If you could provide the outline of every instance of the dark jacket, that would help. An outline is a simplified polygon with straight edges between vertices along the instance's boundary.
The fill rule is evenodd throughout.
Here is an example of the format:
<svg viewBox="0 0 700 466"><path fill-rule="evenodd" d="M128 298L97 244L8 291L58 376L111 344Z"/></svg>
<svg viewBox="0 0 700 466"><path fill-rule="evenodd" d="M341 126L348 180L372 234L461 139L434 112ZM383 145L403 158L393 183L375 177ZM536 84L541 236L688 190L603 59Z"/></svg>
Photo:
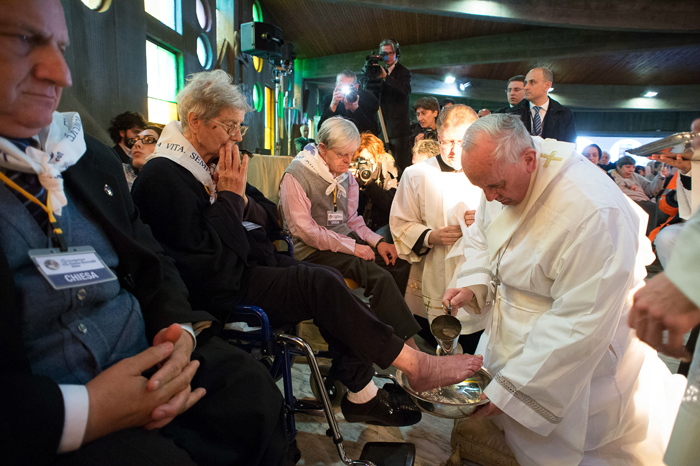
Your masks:
<svg viewBox="0 0 700 466"><path fill-rule="evenodd" d="M386 77L382 84L380 99L380 104L383 114L389 139L409 135L410 131L409 100L409 96L411 92L411 72L400 63L396 63L392 73Z"/></svg>
<svg viewBox="0 0 700 466"><path fill-rule="evenodd" d="M548 110L545 115L541 137L545 139L549 138L567 142L576 142L576 130L573 112L556 101L550 98ZM518 105L507 110L506 113L519 115L528 132L532 133L529 100L523 99Z"/></svg>
<svg viewBox="0 0 700 466"><path fill-rule="evenodd" d="M100 223L119 257L119 265L115 271L121 286L138 298L144 318L147 336L150 342L159 330L173 323L194 322L214 319L209 313L193 311L187 301L187 291L171 260L165 256L161 247L152 236L148 227L142 223L132 201L123 173L122 167L111 149L86 135L87 151L78 162L63 173L65 189L87 206L94 220ZM0 251L0 347L3 357L0 363L0 433L3 447L3 457L11 463L18 460L23 464L48 464L54 458L62 435L64 420L64 402L58 385L49 378L32 374L25 352L22 336L21 314L15 297L14 281L4 253ZM200 333L198 340L205 339L220 327L215 321L214 328ZM111 188L112 196L108 195L106 185Z"/></svg>
<svg viewBox="0 0 700 466"><path fill-rule="evenodd" d="M215 203L210 205L209 196L204 187L188 170L165 158L155 158L147 163L141 171L133 186L132 195L145 223L151 227L153 234L163 246L167 254L174 259L182 278L190 291L190 302L194 308L206 308L220 320L225 320L228 314L242 299L248 286L248 270L255 265L273 265L274 247L267 237L273 237L279 232L276 205L267 199L255 188L248 185L246 191L250 207L259 210L254 223L263 224L264 228L247 231L243 224L244 204L243 198L232 192L220 192Z"/></svg>
<svg viewBox="0 0 700 466"><path fill-rule="evenodd" d="M333 96L329 95L324 100L323 107L324 111L318 125L319 130L326 120L334 116L343 116L354 123L361 134L368 131L377 136L379 135L379 129L377 117L377 113L379 108L379 102L373 94L362 89L358 90L359 101L357 111L351 112L346 109L342 101L337 105L335 113L331 110L330 106Z"/></svg>
<svg viewBox="0 0 700 466"><path fill-rule="evenodd" d="M116 153L120 161L125 164L131 164L132 160L124 151L120 145L116 144L113 148L113 149Z"/></svg>

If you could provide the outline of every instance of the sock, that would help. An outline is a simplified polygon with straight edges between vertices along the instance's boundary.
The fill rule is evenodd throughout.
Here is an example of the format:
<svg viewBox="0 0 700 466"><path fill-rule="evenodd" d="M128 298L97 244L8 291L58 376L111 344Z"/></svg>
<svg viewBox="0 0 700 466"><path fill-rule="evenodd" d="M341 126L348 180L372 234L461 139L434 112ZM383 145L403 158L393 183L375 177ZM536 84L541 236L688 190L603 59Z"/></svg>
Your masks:
<svg viewBox="0 0 700 466"><path fill-rule="evenodd" d="M358 404L363 404L368 402L376 396L378 389L373 380L370 381L363 389L358 392L354 392L348 391L347 398L351 403Z"/></svg>

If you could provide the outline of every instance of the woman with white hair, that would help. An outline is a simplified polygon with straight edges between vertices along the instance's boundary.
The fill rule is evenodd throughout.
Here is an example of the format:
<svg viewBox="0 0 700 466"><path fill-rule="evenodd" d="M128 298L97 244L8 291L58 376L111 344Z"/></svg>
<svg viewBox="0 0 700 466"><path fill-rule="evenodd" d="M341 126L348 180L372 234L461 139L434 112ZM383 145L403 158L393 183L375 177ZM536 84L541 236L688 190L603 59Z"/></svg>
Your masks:
<svg viewBox="0 0 700 466"><path fill-rule="evenodd" d="M219 70L195 75L177 97L182 124L173 121L165 128L156 150L134 184L133 196L144 221L150 225L155 236L174 260L189 291L189 299L194 309L206 309L219 320L201 334L215 333L237 304L257 305L266 311L273 326L283 326L309 319L316 321L331 350L338 356L333 359L333 373L352 391L360 392L371 380L374 373L373 362L385 368L392 364L407 371L410 381L422 387L437 386L438 371L444 371L442 383L454 383L480 367L481 358L433 358L406 347L403 340L394 335L390 326L381 322L349 291L340 275L325 267L306 264L276 253L270 240L279 230L276 207L256 189L246 183L247 157L241 161L237 145L245 131L242 125L248 107L244 97L225 72ZM399 395L380 392L373 393L364 392L354 410L344 410L348 421L364 421L385 425L410 425L420 421L420 413L415 406L408 406ZM241 402L254 410L247 397L256 397L242 389ZM239 423L246 439L250 437L251 423ZM216 172L209 167L219 157ZM254 415L245 415L248 422L255 419Z"/></svg>

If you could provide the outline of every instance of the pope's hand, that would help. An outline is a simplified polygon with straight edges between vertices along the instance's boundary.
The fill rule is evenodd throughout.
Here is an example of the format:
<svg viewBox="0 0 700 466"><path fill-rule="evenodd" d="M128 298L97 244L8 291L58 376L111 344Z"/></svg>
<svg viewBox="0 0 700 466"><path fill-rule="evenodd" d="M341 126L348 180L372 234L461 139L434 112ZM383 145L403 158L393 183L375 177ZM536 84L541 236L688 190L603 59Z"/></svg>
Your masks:
<svg viewBox="0 0 700 466"><path fill-rule="evenodd" d="M363 259L371 261L375 261L375 254L370 246L358 244L356 243L354 250L354 255Z"/></svg>
<svg viewBox="0 0 700 466"><path fill-rule="evenodd" d="M462 235L461 229L459 225L451 225L431 231L429 235L429 243L435 245L453 245Z"/></svg>
<svg viewBox="0 0 700 466"><path fill-rule="evenodd" d="M474 293L470 289L465 287L466 288L451 288L447 289L443 297L442 303L443 309L447 309L451 306L455 310L463 306L473 299Z"/></svg>
<svg viewBox="0 0 700 466"><path fill-rule="evenodd" d="M475 216L476 210L468 210L466 211L465 212L464 219L467 226L468 227L472 225L475 221Z"/></svg>
<svg viewBox="0 0 700 466"><path fill-rule="evenodd" d="M470 419L476 419L503 414L503 411L498 408L493 402L490 402L481 406L477 407L470 417ZM487 399L486 395L483 393L481 393L481 400Z"/></svg>
<svg viewBox="0 0 700 466"><path fill-rule="evenodd" d="M658 351L675 358L690 359L690 354L685 350L683 340L684 334L700 323L700 309L691 301L668 279L665 274L661 273L648 281L646 285L635 293L632 307L629 314L628 322L630 327L636 330L638 338L645 342ZM662 341L664 329L669 332L667 342Z"/></svg>

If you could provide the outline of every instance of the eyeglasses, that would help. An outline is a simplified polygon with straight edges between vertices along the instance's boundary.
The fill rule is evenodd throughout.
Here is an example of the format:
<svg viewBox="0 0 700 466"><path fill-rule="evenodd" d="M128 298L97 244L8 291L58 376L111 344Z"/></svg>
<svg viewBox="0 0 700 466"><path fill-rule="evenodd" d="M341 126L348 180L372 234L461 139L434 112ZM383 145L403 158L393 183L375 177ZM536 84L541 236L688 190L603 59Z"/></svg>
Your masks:
<svg viewBox="0 0 700 466"><path fill-rule="evenodd" d="M133 138L128 139L127 141L127 145L130 149L132 147L136 144L135 143L140 141L144 144L154 144L157 142L157 138L153 136L148 135L141 137L137 136Z"/></svg>
<svg viewBox="0 0 700 466"><path fill-rule="evenodd" d="M236 132L240 131L241 136L245 135L248 129L248 126L242 124L236 123L232 125L228 125L220 122L216 120L211 120L216 123L227 129L226 130L228 135L233 136Z"/></svg>
<svg viewBox="0 0 700 466"><path fill-rule="evenodd" d="M461 148L461 141L439 141L440 146L444 149L448 149L453 150L457 147Z"/></svg>

